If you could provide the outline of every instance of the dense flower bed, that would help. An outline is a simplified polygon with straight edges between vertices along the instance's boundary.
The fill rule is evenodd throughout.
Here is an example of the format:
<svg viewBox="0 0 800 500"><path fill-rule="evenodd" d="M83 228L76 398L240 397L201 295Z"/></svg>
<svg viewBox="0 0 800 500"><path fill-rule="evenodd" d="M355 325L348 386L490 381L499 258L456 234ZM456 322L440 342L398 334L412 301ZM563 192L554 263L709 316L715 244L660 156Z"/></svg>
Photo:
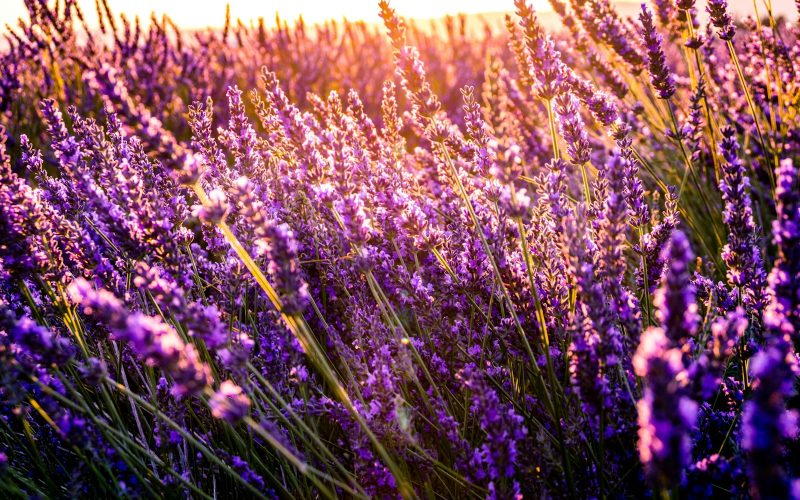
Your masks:
<svg viewBox="0 0 800 500"><path fill-rule="evenodd" d="M448 19L430 28L402 22L385 0L378 3L384 27L349 22L318 25L230 21L221 30L183 31L168 19L130 20L99 2L100 30L89 30L76 2L27 1L30 17L8 31L0 62L0 488L5 497L408 497L800 497L796 388L800 339L800 26L771 16L733 23L724 0L711 0L702 14L691 0L655 0L632 19L619 14L608 0L550 0L564 29L546 30L524 0L501 26L463 18Z"/></svg>

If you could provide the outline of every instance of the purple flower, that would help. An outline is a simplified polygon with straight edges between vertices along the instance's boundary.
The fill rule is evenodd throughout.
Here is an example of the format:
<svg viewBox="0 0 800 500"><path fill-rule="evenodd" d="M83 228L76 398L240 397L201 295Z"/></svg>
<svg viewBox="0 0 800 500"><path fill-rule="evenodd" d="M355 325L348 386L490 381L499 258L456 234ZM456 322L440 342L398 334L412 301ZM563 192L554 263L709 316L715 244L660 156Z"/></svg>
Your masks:
<svg viewBox="0 0 800 500"><path fill-rule="evenodd" d="M768 302L764 312L764 322L771 336L785 337L798 346L800 339L800 193L800 182L797 168L793 166L791 159L783 159L777 172L776 198L777 202L777 215L772 227L773 241L777 248L777 258L768 278Z"/></svg>
<svg viewBox="0 0 800 500"><path fill-rule="evenodd" d="M470 412L477 416L480 428L485 434L485 441L483 445L475 449L471 462L477 471L482 482L496 485L505 479L515 477L519 460L520 447L528 432L521 418L510 405L501 403L495 390L486 384L481 373L469 366L457 376L471 393Z"/></svg>
<svg viewBox="0 0 800 500"><path fill-rule="evenodd" d="M558 118L559 131L567 144L567 151L570 156L571 162L575 165L581 165L587 163L590 158L591 150L588 138L583 121L579 113L578 100L574 97L572 93L565 93L557 96L555 100L555 111Z"/></svg>
<svg viewBox="0 0 800 500"><path fill-rule="evenodd" d="M396 71L407 97L412 105L412 112L422 126L425 133L430 135L433 131L431 126L439 113L441 106L441 102L433 91L429 82L417 48L406 45L406 29L403 22L385 0L381 0L379 4L381 17L389 33L394 51L394 55Z"/></svg>
<svg viewBox="0 0 800 500"><path fill-rule="evenodd" d="M489 142L489 137L486 125L481 114L481 107L475 98L473 86L465 86L461 91L464 102L464 122L467 132L467 137L474 161L475 169L472 173L475 175L485 175L494 159L494 155L490 153Z"/></svg>
<svg viewBox="0 0 800 500"><path fill-rule="evenodd" d="M595 188L599 197L600 210L594 223L597 233L596 238L599 260L598 275L603 281L603 285L611 303L611 309L630 338L636 339L641 331L638 302L634 295L624 285L627 266L625 251L630 213L625 194L627 183L625 178L629 171L628 159L619 151L614 150L605 165L598 169L598 177Z"/></svg>
<svg viewBox="0 0 800 500"><path fill-rule="evenodd" d="M733 127L728 126L721 129L723 138L720 144L720 151L723 157L720 187L725 205L723 214L725 223L728 229L728 241L722 251L722 257L727 266L727 277L730 284L740 289L743 301L749 312L759 314L765 302L765 292L766 280L759 242L759 231L755 223L750 195L750 180L745 172L745 168L738 155L738 145L735 138L735 131Z"/></svg>
<svg viewBox="0 0 800 500"><path fill-rule="evenodd" d="M741 444L747 455L749 463L748 471L751 479L751 492L755 498L790 498L791 482L786 473L783 462L784 444L785 439L797 437L798 429L798 415L796 410L786 410L786 401L795 394L794 385L798 372L795 356L789 352L785 343L779 342L758 353L751 361L751 376L753 380L753 389L752 398L745 405L742 417L743 423Z"/></svg>
<svg viewBox="0 0 800 500"><path fill-rule="evenodd" d="M298 243L292 230L288 224L278 222L270 218L263 203L256 194L256 186L245 177L241 177L234 182L236 204L255 244L257 255L266 257L268 262L267 270L281 299L284 311L290 314L301 312L308 303L308 287L302 275L298 260ZM364 214L362 209L359 214Z"/></svg>
<svg viewBox="0 0 800 500"><path fill-rule="evenodd" d="M727 0L708 0L706 8L712 25L717 28L717 32L720 39L728 41L732 40L735 32L731 17L728 13L728 9Z"/></svg>
<svg viewBox="0 0 800 500"><path fill-rule="evenodd" d="M646 5L642 3L639 18L642 24L642 28L641 33L647 50L648 66L652 84L661 99L669 99L675 92L675 88L671 72L667 66L665 55L662 48L662 37L657 31L653 22L652 15Z"/></svg>
<svg viewBox="0 0 800 500"><path fill-rule="evenodd" d="M106 324L115 339L129 344L133 351L150 366L158 367L173 377L175 384L172 389L173 395L180 396L197 394L210 384L211 369L201 361L199 354L193 345L185 343L178 333L159 318L136 312L129 312L113 294L104 290L96 291L89 282L78 278L68 286L69 297L73 302L82 306L85 314L94 316Z"/></svg>
<svg viewBox="0 0 800 500"><path fill-rule="evenodd" d="M189 496L192 488L234 496L362 497L479 496L502 498L689 496L788 496L799 447L793 431L796 342L800 348L800 190L797 169L800 135L792 106L800 80L798 30L777 18L775 26L744 20L737 38L727 1L707 0L709 16L698 15L695 0L654 0L630 17L611 0L550 0L565 29L557 32L535 14L531 1L517 0L503 27L456 16L431 28L401 19L385 0L378 3L385 30L358 23L227 22L221 30L184 31L167 18L128 22L99 1L101 34L87 28L78 0L25 2L29 14L0 39L0 144L0 490L25 495L82 497L95 490L114 496ZM693 166L692 184L720 187L706 208L698 189L672 190L676 162L687 155ZM783 160L773 177L763 157ZM193 214L187 201L195 192L203 200ZM772 223L772 243L755 222ZM272 442L299 459L268 451ZM724 215L723 235L709 224ZM755 140L754 115L765 140Z"/></svg>
<svg viewBox="0 0 800 500"><path fill-rule="evenodd" d="M10 332L10 339L21 348L25 354L31 355L41 363L50 364L64 364L74 355L75 347L67 338L56 335L52 330L39 325L29 318L23 317L16 321Z"/></svg>
<svg viewBox="0 0 800 500"><path fill-rule="evenodd" d="M511 190L504 186L499 198L498 203L502 211L510 217L513 218L525 218L528 214L531 203L531 199L527 194L527 190L523 188L512 193Z"/></svg>
<svg viewBox="0 0 800 500"><path fill-rule="evenodd" d="M656 308L656 316L672 346L681 347L694 337L697 331L699 319L694 286L691 280L691 271L690 267L693 263L693 256L688 239L682 231L675 229L668 244L662 252L662 259L667 263L661 280L661 284L654 297L654 304Z"/></svg>
<svg viewBox="0 0 800 500"><path fill-rule="evenodd" d="M208 204L200 205L195 208L195 215L203 221L212 224L217 224L225 220L225 218L230 210L226 196L223 190L216 188L208 193Z"/></svg>
<svg viewBox="0 0 800 500"><path fill-rule="evenodd" d="M692 255L688 240L681 231L675 230L663 255L668 264L655 298L656 314L661 323L661 327L650 327L641 337L641 341L632 361L635 373L644 379L645 385L644 394L637 404L639 429L639 452L647 477L653 485L665 489L678 484L685 468L690 463L691 451L689 434L695 422L698 406L689 396L687 367L685 361L685 350L696 333L698 320L697 307L688 267L692 260Z"/></svg>
<svg viewBox="0 0 800 500"><path fill-rule="evenodd" d="M648 292L652 292L658 285L665 268L664 249L670 236L679 223L677 212L677 193L673 190L669 190L666 195L665 208L660 221L654 224L650 232L643 235L640 244L634 247L642 255L647 273L645 277L644 270L637 270L637 283L643 287L647 277Z"/></svg>
<svg viewBox="0 0 800 500"><path fill-rule="evenodd" d="M618 379L618 365L627 363L623 334L617 322L617 314L608 307L610 299L594 266L598 249L589 237L581 219L584 214L580 209L575 219L571 218L566 221L564 237L567 241L565 251L569 252L569 273L577 292L577 300L572 321L573 334L569 352L569 369L571 385L580 397L581 407L592 431L599 432L604 417L606 432L610 435L623 431L627 423L630 400L623 392Z"/></svg>
<svg viewBox="0 0 800 500"><path fill-rule="evenodd" d="M681 133L686 139L687 145L691 152L691 160L694 165L701 160L701 154L704 152L702 139L703 137L705 121L703 108L704 106L703 102L706 98L706 87L704 77L705 76L701 75L694 90L690 99L690 113L682 129Z"/></svg>
<svg viewBox="0 0 800 500"><path fill-rule="evenodd" d="M707 400L719 390L726 368L726 362L733 353L740 339L744 337L748 324L745 314L740 307L729 313L724 317L718 318L711 326L711 337L700 356L694 363L690 370L692 378L695 382L695 388L696 400L700 401Z"/></svg>
<svg viewBox="0 0 800 500"><path fill-rule="evenodd" d="M243 419L249 412L251 402L249 397L243 393L242 388L227 379L226 381L222 382L219 389L213 394L209 400L209 406L214 417L231 423L235 423Z"/></svg>
<svg viewBox="0 0 800 500"><path fill-rule="evenodd" d="M797 242L800 237L799 214L800 204L797 189L797 170L789 160L783 160L778 171L777 202L777 216L773 226L773 239L778 249L778 257L769 278L768 302L764 315L764 322L768 331L765 348L752 359L750 368L753 385L752 399L745 404L743 416L742 447L747 451L752 494L757 498L788 498L793 487L786 473L783 461L784 443L787 438L795 438L798 432L798 414L796 409L787 409L786 404L796 393L794 385L800 372L793 343L797 338L798 311L800 307L800 298L798 284L798 249Z"/></svg>
<svg viewBox="0 0 800 500"><path fill-rule="evenodd" d="M545 32L537 20L533 10L528 4L526 0L515 0L515 6L520 26L523 30L524 39L530 61L530 68L533 73L536 95L545 100L549 100L561 94L564 83L564 65L552 39Z"/></svg>
<svg viewBox="0 0 800 500"><path fill-rule="evenodd" d="M686 389L686 369L681 351L665 333L663 328L651 327L641 335L641 342L633 358L633 364L636 374L643 378L645 383L644 394L637 404L638 416L639 455L647 477L653 485L662 488L671 488L679 483L684 470L691 461L691 451L690 432L695 423L697 412L697 405L689 396Z"/></svg>
<svg viewBox="0 0 800 500"><path fill-rule="evenodd" d="M621 157L624 158L626 166L624 175L627 182L624 188L624 192L627 199L627 203L630 209L631 221L632 226L643 226L649 222L650 216L650 209L645 198L645 193L643 184L639 174L641 165L640 161L635 156L632 147L632 140L630 134L631 126L624 122L619 122L613 134L615 140Z"/></svg>
<svg viewBox="0 0 800 500"><path fill-rule="evenodd" d="M187 328L189 335L203 340L207 348L215 350L228 340L224 326L220 320L220 312L216 305L204 305L187 299L182 288L164 271L156 267L152 267L144 262L138 262L135 266L135 272L134 285L149 292L163 313L170 313Z"/></svg>
<svg viewBox="0 0 800 500"><path fill-rule="evenodd" d="M596 42L609 46L627 63L629 71L634 75L638 75L642 71L644 62L639 48L634 41L636 36L631 31L631 27L623 21L608 0L596 0L588 2L584 0L572 0L572 4L575 9L587 32Z"/></svg>
<svg viewBox="0 0 800 500"><path fill-rule="evenodd" d="M201 178L203 171L202 160L190 151L187 151L183 161L175 172L176 180L182 184L189 185L196 184Z"/></svg>

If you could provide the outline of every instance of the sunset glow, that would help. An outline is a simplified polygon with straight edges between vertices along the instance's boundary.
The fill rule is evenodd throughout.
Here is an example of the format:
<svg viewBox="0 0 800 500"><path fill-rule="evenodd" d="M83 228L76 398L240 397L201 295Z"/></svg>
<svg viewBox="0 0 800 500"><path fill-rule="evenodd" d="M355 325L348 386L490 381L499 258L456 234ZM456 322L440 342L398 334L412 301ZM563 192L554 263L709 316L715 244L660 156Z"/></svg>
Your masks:
<svg viewBox="0 0 800 500"><path fill-rule="evenodd" d="M293 20L301 16L310 23L331 19L361 20L371 22L379 22L377 3L372 0L351 0L343 2L324 0L300 0L292 2L269 0L241 0L231 2L231 16L245 21L262 17L271 21L277 13L282 19ZM176 0L165 2L158 0L109 0L108 4L114 12L124 13L131 18L135 16L146 19L154 12L158 15L166 13L180 26L195 28L220 25L224 20L226 2L220 1ZM513 10L513 0L442 0L438 1L422 0L398 0L391 3L401 16L424 19L441 17L450 14L460 13L504 12ZM23 1L2 0L3 7L0 11L0 22L11 23L25 13ZM80 2L92 24L96 24L94 1L85 1ZM552 11L547 0L536 0L533 4L538 11Z"/></svg>
<svg viewBox="0 0 800 500"><path fill-rule="evenodd" d="M262 17L271 22L277 13L282 19L293 20L302 16L309 24L331 19L363 20L369 22L379 22L378 9L374 0L353 0L342 2L323 0L299 0L292 2L273 0L239 0L230 2L232 18L247 21ZM108 3L114 13L123 13L132 19L135 15L147 20L153 12L157 15L166 14L182 27L197 28L222 25L227 2L221 1L175 0L167 2L160 0L109 0ZM421 19L431 19L459 13L471 14L497 12L509 12L514 10L513 0L396 0L391 3L399 14L405 17ZM0 25L7 23L12 24L26 12L22 0L1 0ZM796 14L791 0L772 0L774 10L793 18ZM96 25L97 18L93 1L79 1L91 25ZM732 2L731 7L741 15L751 13L753 9L753 3L746 0ZM552 12L549 0L535 0L531 3L538 12ZM616 4L638 5L638 1L612 0ZM704 5L704 1L698 1L698 6Z"/></svg>

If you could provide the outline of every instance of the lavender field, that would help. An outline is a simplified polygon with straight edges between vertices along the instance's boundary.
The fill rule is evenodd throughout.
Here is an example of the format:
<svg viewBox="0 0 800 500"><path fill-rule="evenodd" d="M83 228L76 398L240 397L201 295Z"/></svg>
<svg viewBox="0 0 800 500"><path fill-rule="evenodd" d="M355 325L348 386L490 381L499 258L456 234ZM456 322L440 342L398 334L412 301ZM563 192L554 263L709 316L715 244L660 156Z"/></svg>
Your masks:
<svg viewBox="0 0 800 500"><path fill-rule="evenodd" d="M311 25L277 19L225 20L223 29L187 30L165 17L130 18L97 1L99 26L91 26L76 0L24 0L30 15L4 30L0 51L0 494L4 498L498 498L800 498L800 366L800 23L773 14L769 0L755 0L756 17L738 19L725 0L652 0L631 17L606 0L549 0L563 27L544 26L525 0L501 22L459 15L432 24L402 19L386 0L374 2L384 25L342 21Z"/></svg>

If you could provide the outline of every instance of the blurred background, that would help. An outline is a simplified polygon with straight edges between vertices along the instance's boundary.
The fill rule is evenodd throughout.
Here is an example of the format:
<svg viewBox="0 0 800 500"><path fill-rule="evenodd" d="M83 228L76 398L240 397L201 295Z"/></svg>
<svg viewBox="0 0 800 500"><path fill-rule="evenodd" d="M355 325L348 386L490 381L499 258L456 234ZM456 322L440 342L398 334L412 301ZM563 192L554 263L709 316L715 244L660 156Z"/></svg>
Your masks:
<svg viewBox="0 0 800 500"><path fill-rule="evenodd" d="M329 19L362 20L368 22L379 22L377 0L350 0L346 1L316 0L296 0L289 2L281 0L238 0L230 2L231 18L246 21L262 17L270 21L277 14L283 19L290 21L302 16L307 23L315 23ZM138 16L144 21L154 12L159 18L161 14L167 14L179 26L189 29L223 25L227 1L218 0L172 0L168 2L161 0L107 0L114 13L124 13L130 17ZM480 14L514 11L513 0L393 0L391 4L401 16L423 19L431 19L459 13ZM0 26L14 24L19 17L27 14L22 0L0 0ZM796 20L797 13L793 0L771 0L774 13ZM730 6L737 15L742 16L755 13L753 0L730 0ZM638 10L640 2L627 0L612 0L624 15ZM80 4L90 22L96 25L95 0L80 0ZM533 5L542 15L542 22L549 23L552 18L545 13L552 11L547 0L533 0ZM769 0L755 0L761 16L766 12L765 5ZM700 12L704 10L704 1L698 0L697 5Z"/></svg>

